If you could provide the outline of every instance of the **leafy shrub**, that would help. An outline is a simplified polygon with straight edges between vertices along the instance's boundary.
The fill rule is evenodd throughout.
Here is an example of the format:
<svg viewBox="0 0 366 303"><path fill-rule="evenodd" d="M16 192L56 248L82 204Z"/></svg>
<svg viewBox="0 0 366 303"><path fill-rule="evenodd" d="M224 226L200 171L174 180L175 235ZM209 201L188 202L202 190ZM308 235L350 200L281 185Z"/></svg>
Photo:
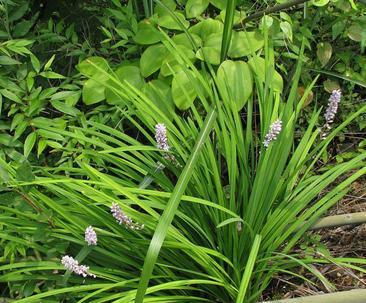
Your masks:
<svg viewBox="0 0 366 303"><path fill-rule="evenodd" d="M291 273L301 265L331 289L333 285L309 265L315 263L333 263L361 270L362 259L324 256L311 253L293 254L292 250L310 226L345 195L351 183L365 173L365 153L340 161L324 170L317 167L318 160L326 154L328 146L337 135L366 110L365 106L349 115L324 136L323 119L324 110L316 104L307 112L307 123L301 130L298 119L303 118L306 104L317 80L302 68L310 58L303 53L310 41L291 33L291 16L281 13L279 19L262 18L259 28L252 26L246 30L232 31L232 25L239 27L245 15L230 3L223 13L213 7L224 9L223 1L209 1L189 1L183 6L172 1L159 2L156 6L143 5L147 18L140 21L142 7L123 6L117 1L107 10L102 31L106 37L100 50L86 59L81 55L74 78L56 79L57 85L42 89L47 105L57 109L57 116L40 117L44 104L33 114L15 101L6 111L14 107L21 116L35 132L22 131L15 140L8 135L11 144L0 159L1 187L6 205L2 205L1 250L9 264L1 265L2 276L0 282L8 283L11 296L19 302L66 302L77 299L81 302L150 302L256 302L277 273ZM42 65L29 50L30 68L35 82L47 76L64 77L50 69L53 59ZM48 145L51 149L45 160L51 162L41 166L30 156L37 142L37 156L41 157ZM278 63L278 50L290 40L293 53ZM84 232L91 225L96 233L98 246L85 242ZM9 81L4 87L22 100L28 91L13 89ZM30 88L26 75L16 86ZM207 19L200 16L206 9L214 11ZM13 156L16 148L23 148L24 155ZM117 57L120 49L124 61L121 65ZM291 74L285 66L296 63ZM25 133L24 147L18 139ZM20 124L13 122L16 134ZM100 53L112 55L103 59Z"/></svg>

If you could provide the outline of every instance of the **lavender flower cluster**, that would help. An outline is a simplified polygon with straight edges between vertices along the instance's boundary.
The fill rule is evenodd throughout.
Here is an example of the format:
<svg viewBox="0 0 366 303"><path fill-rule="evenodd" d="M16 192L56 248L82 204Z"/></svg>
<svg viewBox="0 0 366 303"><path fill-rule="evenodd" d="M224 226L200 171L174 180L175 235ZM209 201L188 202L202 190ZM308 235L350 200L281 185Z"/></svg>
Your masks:
<svg viewBox="0 0 366 303"><path fill-rule="evenodd" d="M97 235L92 226L88 226L85 231L85 240L88 244L89 246L93 245L97 245Z"/></svg>
<svg viewBox="0 0 366 303"><path fill-rule="evenodd" d="M338 90L333 90L331 95L328 101L328 103L324 117L325 117L325 123L321 132L321 138L324 139L327 137L327 131L331 130L331 125L334 121L335 116L338 110L339 102L340 104L342 93L341 95L341 90L337 89Z"/></svg>
<svg viewBox="0 0 366 303"><path fill-rule="evenodd" d="M89 271L89 267L84 265L79 265L79 262L72 257L66 255L62 258L61 262L67 270L68 270L84 277L90 276L94 278L96 277L95 275L90 273Z"/></svg>
<svg viewBox="0 0 366 303"><path fill-rule="evenodd" d="M167 131L165 124L161 123L159 123L155 125L155 137L157 144L157 148L162 151L164 152L164 158L169 161L173 163L175 166L179 167L181 166L176 159L173 154L169 154L170 149L170 145L168 144Z"/></svg>
<svg viewBox="0 0 366 303"><path fill-rule="evenodd" d="M143 224L141 225L132 221L132 219L125 214L117 203L112 203L110 210L113 216L120 225L123 224L128 228L129 228L133 230L140 230L144 228L144 226Z"/></svg>
<svg viewBox="0 0 366 303"><path fill-rule="evenodd" d="M167 130L165 125L161 123L157 123L155 127L155 137L157 144L157 148L163 151L168 152L170 149L170 147L168 143L167 134Z"/></svg>
<svg viewBox="0 0 366 303"><path fill-rule="evenodd" d="M96 276L89 272L89 267L84 265L79 265L78 261L71 257L72 256L64 255L61 260L62 265L68 270L84 277L90 276L95 278ZM123 224L127 227L134 230L140 230L145 226L133 222L131 218L124 214L117 203L112 203L111 210L112 215L116 219L119 224ZM85 236L84 238L86 243L90 246L97 246L97 234L92 226L88 226L85 230Z"/></svg>
<svg viewBox="0 0 366 303"><path fill-rule="evenodd" d="M263 144L267 149L269 145L272 141L273 141L277 139L277 137L280 133L282 129L282 121L278 119L272 123L270 127L269 131L266 135Z"/></svg>
<svg viewBox="0 0 366 303"><path fill-rule="evenodd" d="M339 90L333 90L331 95L328 101L328 104L325 115L326 123L329 124L333 123L334 119L335 116L338 110L338 106L341 99L341 90L337 89Z"/></svg>

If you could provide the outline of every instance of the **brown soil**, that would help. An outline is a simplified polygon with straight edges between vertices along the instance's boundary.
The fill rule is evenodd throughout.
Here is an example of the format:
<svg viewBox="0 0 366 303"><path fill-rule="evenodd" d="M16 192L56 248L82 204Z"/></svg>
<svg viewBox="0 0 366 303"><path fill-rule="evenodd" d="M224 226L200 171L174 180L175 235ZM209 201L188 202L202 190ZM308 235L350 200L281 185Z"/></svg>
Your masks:
<svg viewBox="0 0 366 303"><path fill-rule="evenodd" d="M316 284L314 285L289 275L279 275L274 278L274 281L267 293L263 296L265 300L291 298L295 297L306 296L334 291L348 290L358 288L366 288L366 265L358 265L365 270L365 274L359 271L330 264L314 264L313 267L326 277L330 283L334 285L334 289L318 280L314 275L303 269L299 269L298 273L304 276ZM345 257L362 258L366 259L366 224L355 226L346 226L335 228L325 229L311 234L309 238L320 238L319 243L313 246L325 246L333 257ZM366 180L361 180L354 183L348 195L334 207L329 211L327 215L333 215L366 211Z"/></svg>

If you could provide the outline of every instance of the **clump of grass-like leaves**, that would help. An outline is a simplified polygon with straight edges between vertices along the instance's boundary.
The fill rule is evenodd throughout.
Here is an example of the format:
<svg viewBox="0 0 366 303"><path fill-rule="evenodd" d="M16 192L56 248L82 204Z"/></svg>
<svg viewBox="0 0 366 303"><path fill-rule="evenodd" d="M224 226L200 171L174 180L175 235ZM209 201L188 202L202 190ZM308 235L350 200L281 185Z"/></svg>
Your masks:
<svg viewBox="0 0 366 303"><path fill-rule="evenodd" d="M66 272L59 259L27 261L1 266L1 282L36 280L55 282L48 290L16 302L102 302L224 302L256 302L275 274L290 271L300 265L313 272L324 283L331 285L322 275L308 265L314 262L335 262L356 268L357 259L326 259L291 254L291 250L308 228L345 194L350 184L366 172L364 154L346 162L335 165L325 172L316 172L317 161L335 135L366 108L365 107L328 133L324 140L320 139L319 118L323 113L322 109L315 109L301 138L295 138L296 122L312 85L308 87L301 99L297 99L297 89L301 71L301 54L287 96L274 89L274 71L273 50L266 43L264 79L254 76L254 91L239 112L225 83L209 65L204 77L168 37L164 43L192 83L198 96L188 114L162 110L143 93L127 82L121 83L111 70L106 71L89 61L95 72L105 73L113 90L127 103L120 113L133 128L125 132L91 121L84 121L84 127L70 127L64 130L38 121L36 126L54 135L62 143L63 138L73 138L79 141L79 149L71 150L63 145L63 152L68 153L72 151L75 157L72 165L62 165L55 169L37 169L35 181L24 183L15 182L16 174L10 165L1 160L1 164L9 173L9 186L16 188L43 213L53 212L49 217L47 237L70 242L66 253L89 267L90 273L97 278L79 276ZM12 209L6 209L8 215L1 219L10 227L17 225L27 239L38 228L35 218ZM145 227L137 229L127 228L109 212L113 203L118 205L122 214ZM158 124L165 124L169 150L162 151L156 147L154 128ZM91 225L98 236L98 246L88 246L84 239L84 230ZM335 186L328 188L338 177L354 172ZM41 250L35 242L29 242L30 247ZM253 53L254 69L259 61ZM14 213L23 223L13 221ZM329 188L319 200L319 193ZM183 85L182 94L189 94Z"/></svg>

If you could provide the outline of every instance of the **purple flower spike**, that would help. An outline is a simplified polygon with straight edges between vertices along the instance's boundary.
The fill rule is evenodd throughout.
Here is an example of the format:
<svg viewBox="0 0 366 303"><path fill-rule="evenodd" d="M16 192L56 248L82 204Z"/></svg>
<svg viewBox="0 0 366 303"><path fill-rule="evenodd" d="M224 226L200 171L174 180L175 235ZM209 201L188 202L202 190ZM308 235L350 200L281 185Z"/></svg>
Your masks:
<svg viewBox="0 0 366 303"><path fill-rule="evenodd" d="M168 143L167 134L167 130L165 125L161 123L157 123L155 127L155 137L157 144L157 148L163 151L168 152L170 149L170 147Z"/></svg>
<svg viewBox="0 0 366 303"><path fill-rule="evenodd" d="M97 245L97 235L92 226L90 226L86 228L85 233L85 240L88 244L89 246L92 245Z"/></svg>
<svg viewBox="0 0 366 303"><path fill-rule="evenodd" d="M143 224L141 225L132 221L132 219L125 214L117 203L112 203L112 205L110 209L113 216L120 225L122 224L126 226L128 228L135 230L140 230L145 227L144 226Z"/></svg>
<svg viewBox="0 0 366 303"><path fill-rule="evenodd" d="M94 278L96 277L95 275L90 273L89 271L89 267L84 265L79 265L78 261L73 258L73 257L66 255L62 257L61 262L67 270L68 270L84 277L90 276Z"/></svg>
<svg viewBox="0 0 366 303"><path fill-rule="evenodd" d="M321 132L321 137L323 140L326 139L327 135L327 131L328 131L332 128L331 125L334 121L335 116L338 110L338 107L341 100L341 90L337 89L338 90L333 90L331 95L328 101L328 103L325 114L324 113L325 120L326 120Z"/></svg>
<svg viewBox="0 0 366 303"><path fill-rule="evenodd" d="M266 134L265 139L263 143L263 145L267 148L272 141L276 140L282 129L282 121L278 119L271 124L269 132Z"/></svg>
<svg viewBox="0 0 366 303"><path fill-rule="evenodd" d="M335 116L338 110L338 106L341 99L341 92L338 88L338 90L333 90L331 95L328 101L328 104L325 115L326 123L329 124L333 123L334 119Z"/></svg>

